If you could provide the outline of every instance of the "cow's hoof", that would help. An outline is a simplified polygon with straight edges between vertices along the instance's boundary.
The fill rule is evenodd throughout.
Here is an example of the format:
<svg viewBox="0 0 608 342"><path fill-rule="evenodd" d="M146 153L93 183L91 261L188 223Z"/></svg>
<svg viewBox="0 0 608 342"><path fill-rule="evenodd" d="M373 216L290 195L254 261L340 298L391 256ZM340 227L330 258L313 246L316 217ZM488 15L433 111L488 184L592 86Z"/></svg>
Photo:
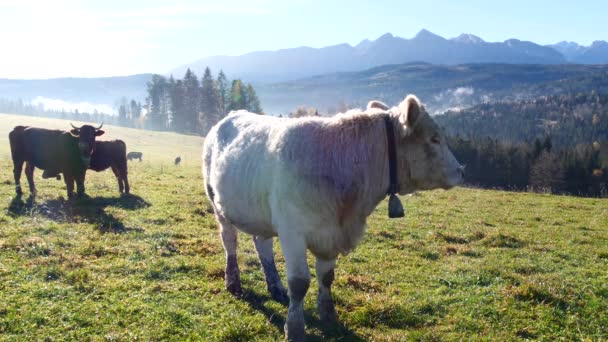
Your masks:
<svg viewBox="0 0 608 342"><path fill-rule="evenodd" d="M228 285L227 283L226 288L230 294L231 293L233 296L240 297L243 295L243 291L241 286L240 283L234 282L229 284Z"/></svg>
<svg viewBox="0 0 608 342"><path fill-rule="evenodd" d="M305 332L304 323L302 322L297 322L300 324L292 324L286 323L284 327L285 333L285 340L291 342L304 342L305 340Z"/></svg>
<svg viewBox="0 0 608 342"><path fill-rule="evenodd" d="M277 287L273 287L268 289L269 293L270 293L272 298L278 302L282 303L283 304L287 304L289 303L289 299L288 294L286 289L281 287L281 288Z"/></svg>
<svg viewBox="0 0 608 342"><path fill-rule="evenodd" d="M61 180L61 175L57 175L56 178L56 180Z"/></svg>
<svg viewBox="0 0 608 342"><path fill-rule="evenodd" d="M323 311L319 312L320 320L325 323L328 324L335 324L339 322L335 310L330 310L332 311Z"/></svg>
<svg viewBox="0 0 608 342"><path fill-rule="evenodd" d="M317 310L321 321L325 323L332 324L337 323L338 321L333 300L326 298L317 301Z"/></svg>

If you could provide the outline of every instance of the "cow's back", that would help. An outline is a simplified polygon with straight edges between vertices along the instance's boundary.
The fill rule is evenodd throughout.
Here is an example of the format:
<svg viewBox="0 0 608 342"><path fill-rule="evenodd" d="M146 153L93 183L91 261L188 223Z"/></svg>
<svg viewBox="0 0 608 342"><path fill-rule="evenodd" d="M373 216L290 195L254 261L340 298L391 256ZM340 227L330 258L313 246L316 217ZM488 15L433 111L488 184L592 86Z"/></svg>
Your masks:
<svg viewBox="0 0 608 342"><path fill-rule="evenodd" d="M35 167L45 170L49 169L65 171L64 169L78 166L82 164L79 158L77 139L73 137L67 132L59 130L51 130L31 127L27 127L23 130L22 137L23 149L26 160L33 163Z"/></svg>
<svg viewBox="0 0 608 342"><path fill-rule="evenodd" d="M217 210L224 216L244 229L255 229L257 234L266 233L271 236L269 198L277 163L269 147L271 136L276 128L279 119L245 112L238 112L230 115L215 125L206 137L203 152L203 170L207 187L208 196Z"/></svg>
<svg viewBox="0 0 608 342"><path fill-rule="evenodd" d="M126 144L121 140L115 140L111 141L97 141L95 150L91 157L91 162L89 168L95 171L102 171L107 169L112 166L120 168L126 168Z"/></svg>

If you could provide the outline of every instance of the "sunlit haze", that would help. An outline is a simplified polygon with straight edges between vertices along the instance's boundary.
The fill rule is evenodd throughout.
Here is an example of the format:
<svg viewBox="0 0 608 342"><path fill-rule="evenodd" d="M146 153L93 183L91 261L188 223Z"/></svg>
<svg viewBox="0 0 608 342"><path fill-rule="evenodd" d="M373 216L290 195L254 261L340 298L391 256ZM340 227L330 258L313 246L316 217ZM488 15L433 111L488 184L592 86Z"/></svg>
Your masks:
<svg viewBox="0 0 608 342"><path fill-rule="evenodd" d="M608 25L599 24L608 21L607 7L604 1L579 1L557 6L553 0L495 2L475 0L467 1L344 1L288 1L268 0L184 1L173 3L162 1L73 1L69 0L47 1L14 1L0 0L0 29L3 45L0 55L0 78L38 78L110 76L143 73L164 73L180 65L211 55L236 55L258 50L270 50L302 46L320 47L340 43L356 44L364 38L374 39L387 32L407 39L423 28L448 38L470 32L488 41L501 41L510 38L533 41L540 44L549 44L565 40L587 45L595 40L608 39Z"/></svg>

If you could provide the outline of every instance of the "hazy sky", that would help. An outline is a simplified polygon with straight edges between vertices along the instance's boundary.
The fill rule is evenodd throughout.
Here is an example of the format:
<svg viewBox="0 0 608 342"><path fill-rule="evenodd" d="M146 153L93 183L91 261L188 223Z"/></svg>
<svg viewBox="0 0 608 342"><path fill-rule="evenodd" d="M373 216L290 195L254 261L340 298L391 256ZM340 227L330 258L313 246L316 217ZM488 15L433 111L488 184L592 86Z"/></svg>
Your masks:
<svg viewBox="0 0 608 342"><path fill-rule="evenodd" d="M416 1L392 0L359 1L355 0L226 0L158 1L154 0L126 1L49 0L45 1L19 0L0 0L0 78L34 78L126 75L147 72L163 73L175 67L206 56L222 54L235 55L257 50L268 50L301 46L320 47L344 42L355 44L365 38L374 39L387 32L410 39L423 27L448 39L464 32L475 34L488 41L502 41L511 37L546 44L563 40L574 41L587 45L596 40L608 40L608 2L601 0L564 1L530 0L491 1L487 0L420 0Z"/></svg>

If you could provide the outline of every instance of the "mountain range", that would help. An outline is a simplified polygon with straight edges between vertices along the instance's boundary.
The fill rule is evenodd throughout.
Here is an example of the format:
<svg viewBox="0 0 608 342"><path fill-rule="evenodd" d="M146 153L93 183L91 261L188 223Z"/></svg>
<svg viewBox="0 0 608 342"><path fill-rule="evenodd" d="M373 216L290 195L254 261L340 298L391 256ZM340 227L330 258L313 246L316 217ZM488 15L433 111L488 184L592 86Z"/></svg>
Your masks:
<svg viewBox="0 0 608 342"><path fill-rule="evenodd" d="M579 43L562 41L562 42L552 45L547 45L550 47L561 53L565 57L568 62L580 64L604 64L608 63L608 42L604 41L595 41L589 46L584 46L577 44Z"/></svg>
<svg viewBox="0 0 608 342"><path fill-rule="evenodd" d="M315 107L321 112L333 113L343 110L347 107L364 107L369 100L376 99L395 106L407 94L416 94L425 104L430 113L438 113L450 109L461 109L483 102L522 100L541 96L561 94L574 94L594 91L601 93L608 93L608 65L585 65L575 64L553 65L509 64L477 64L437 65L425 63L408 63L396 65L387 65L360 71L328 74L302 79L266 85L259 85L256 89L266 111L270 113L287 113L302 105Z"/></svg>
<svg viewBox="0 0 608 342"><path fill-rule="evenodd" d="M361 105L370 98L382 99L391 104L407 93L418 93L434 112L448 108L465 106L489 100L525 95L522 89L540 94L563 93L569 84L564 82L581 76L585 81L574 81L580 85L598 84L593 79L595 73L600 73L599 80L604 81L605 68L593 65L585 66L579 64L608 64L608 42L596 41L588 47L567 41L543 46L532 42L512 39L501 42L488 42L472 34L462 34L449 40L426 30L422 30L412 38L406 39L387 33L374 40L366 39L353 46L345 43L321 48L301 47L270 51L253 52L239 56L218 56L208 57L176 68L167 73L181 79L189 67L200 77L208 65L215 74L223 69L230 79L240 78L256 87L264 108L270 113L285 113L300 105L314 106L324 111L339 104ZM90 78L62 78L43 80L26 80L0 79L0 98L21 99L31 101L38 97L73 102L83 102L111 107L121 96L144 102L146 95L146 82L151 79L152 73L120 77Z"/></svg>
<svg viewBox="0 0 608 342"><path fill-rule="evenodd" d="M599 64L608 63L608 43L598 40L588 47L566 42L544 46L532 42L515 39L509 39L502 42L487 42L477 36L470 34L462 34L456 38L447 39L423 29L412 38L406 39L387 33L372 41L367 39L354 46L345 43L321 48L301 47L271 51L257 51L238 56L212 56L175 68L167 73L180 78L188 68L200 75L207 66L214 70L223 69L226 74L256 83L268 83L279 82L336 72L358 71L383 65L416 62L451 65L474 63L545 64Z"/></svg>

